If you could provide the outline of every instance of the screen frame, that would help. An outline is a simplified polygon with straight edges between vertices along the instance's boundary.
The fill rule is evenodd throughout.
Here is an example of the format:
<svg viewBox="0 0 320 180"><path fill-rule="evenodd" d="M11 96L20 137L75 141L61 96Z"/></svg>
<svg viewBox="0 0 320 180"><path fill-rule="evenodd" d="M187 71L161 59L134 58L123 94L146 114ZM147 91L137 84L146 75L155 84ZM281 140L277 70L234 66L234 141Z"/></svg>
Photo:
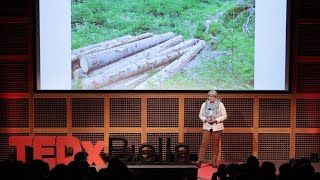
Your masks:
<svg viewBox="0 0 320 180"><path fill-rule="evenodd" d="M91 94L98 93L166 93L170 94L183 93L206 93L211 89L205 90L71 90L41 90L40 87L40 32L39 1L41 0L33 0L33 58L33 89L33 93L93 93ZM293 26L294 18L292 14L293 10L293 5L292 0L287 0L286 29L286 44L285 61L286 71L285 84L286 90L221 90L217 89L218 93L231 94L292 94L293 66L293 30Z"/></svg>

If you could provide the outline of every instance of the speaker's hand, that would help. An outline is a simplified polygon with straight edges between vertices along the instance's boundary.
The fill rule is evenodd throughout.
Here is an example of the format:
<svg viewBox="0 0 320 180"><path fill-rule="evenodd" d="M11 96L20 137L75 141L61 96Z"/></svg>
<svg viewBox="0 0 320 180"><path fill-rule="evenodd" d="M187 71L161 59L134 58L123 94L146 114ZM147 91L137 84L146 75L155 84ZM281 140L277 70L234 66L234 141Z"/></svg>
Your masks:
<svg viewBox="0 0 320 180"><path fill-rule="evenodd" d="M209 124L213 124L217 123L217 120L215 119L211 119L209 123Z"/></svg>

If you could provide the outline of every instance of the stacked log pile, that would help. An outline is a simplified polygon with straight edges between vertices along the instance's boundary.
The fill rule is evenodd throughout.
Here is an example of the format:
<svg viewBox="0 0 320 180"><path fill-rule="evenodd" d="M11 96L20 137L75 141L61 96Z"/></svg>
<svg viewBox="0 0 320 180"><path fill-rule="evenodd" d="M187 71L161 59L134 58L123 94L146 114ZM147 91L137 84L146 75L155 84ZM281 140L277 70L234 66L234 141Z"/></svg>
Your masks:
<svg viewBox="0 0 320 180"><path fill-rule="evenodd" d="M144 89L148 86L146 82L153 81L160 83L171 77L181 70L186 64L196 57L196 55L205 47L205 42L197 39L190 39L186 40L180 35L176 35L169 31L168 33L160 34L147 33L136 36L126 36L77 49L72 51L71 59L72 63L73 81L80 84L80 88L85 90L102 89ZM156 72L151 76L149 72Z"/></svg>

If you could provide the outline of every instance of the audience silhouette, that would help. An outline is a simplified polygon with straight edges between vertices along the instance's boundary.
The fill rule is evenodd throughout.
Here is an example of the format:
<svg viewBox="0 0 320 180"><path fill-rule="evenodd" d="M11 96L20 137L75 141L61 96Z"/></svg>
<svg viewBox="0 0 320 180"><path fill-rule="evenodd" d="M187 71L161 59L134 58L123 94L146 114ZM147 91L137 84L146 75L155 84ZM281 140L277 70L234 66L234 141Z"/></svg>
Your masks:
<svg viewBox="0 0 320 180"><path fill-rule="evenodd" d="M236 163L224 164L220 164L216 173L213 173L211 180L218 180L216 179L225 180L223 179L230 180L320 180L320 173L315 171L314 167L312 165L310 160L306 158L299 158L291 159L287 162L280 165L279 168L279 174L276 174L276 167L274 163L270 161L263 161L260 167L259 163L259 159L254 156L250 156L244 163L240 164ZM219 169L224 168L225 169Z"/></svg>
<svg viewBox="0 0 320 180"><path fill-rule="evenodd" d="M136 176L130 170L127 166L127 164L120 159L116 157L110 159L107 167L99 169L98 172L95 167L91 167L87 161L87 155L83 152L79 152L74 156L74 160L67 164L58 164L50 170L50 168L48 163L42 160L33 160L26 163L19 161L6 160L0 162L0 171L2 180L16 179L39 180L65 180L70 179L93 180L135 180ZM212 174L212 180L293 180L320 180L320 173L315 171L310 160L306 158L299 158L291 159L279 166L279 174L276 174L276 167L274 163L270 161L263 161L260 167L259 160L255 156L251 156L243 163L220 164L216 172ZM157 177L151 179L157 179ZM169 180L169 178L164 180Z"/></svg>

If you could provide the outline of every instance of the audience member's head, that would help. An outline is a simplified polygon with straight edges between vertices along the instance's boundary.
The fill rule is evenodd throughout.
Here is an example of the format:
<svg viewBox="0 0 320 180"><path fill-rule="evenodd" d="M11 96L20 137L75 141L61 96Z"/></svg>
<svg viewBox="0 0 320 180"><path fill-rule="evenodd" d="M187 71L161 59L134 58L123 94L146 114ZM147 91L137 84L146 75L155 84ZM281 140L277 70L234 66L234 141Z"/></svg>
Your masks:
<svg viewBox="0 0 320 180"><path fill-rule="evenodd" d="M2 161L0 167L0 173L2 178L6 179L26 179L24 178L28 176L28 173L27 164L21 161L13 161L10 160L6 161Z"/></svg>
<svg viewBox="0 0 320 180"><path fill-rule="evenodd" d="M276 168L274 163L270 161L264 161L261 166L260 170L261 174L261 179L270 180L274 180L276 177Z"/></svg>
<svg viewBox="0 0 320 180"><path fill-rule="evenodd" d="M231 164L227 164L225 168L227 174L229 175L230 179L231 179L236 175L239 173L239 167L240 165L236 163L229 163Z"/></svg>
<svg viewBox="0 0 320 180"><path fill-rule="evenodd" d="M223 164L223 163L219 165L217 169L217 173L216 171L212 176L211 180L217 180L215 179L226 180L227 178L227 174L225 169L226 165L227 164Z"/></svg>
<svg viewBox="0 0 320 180"><path fill-rule="evenodd" d="M118 180L127 179L131 179L132 175L127 166L127 164L118 158L116 157L109 159L107 170L108 171L108 175L109 179L120 179Z"/></svg>
<svg viewBox="0 0 320 180"><path fill-rule="evenodd" d="M223 164L223 163L219 165L217 169L217 172L221 175L225 175L226 173L225 169L226 165L227 164Z"/></svg>
<svg viewBox="0 0 320 180"><path fill-rule="evenodd" d="M106 168L102 168L97 172L96 179L97 180L107 180L108 178L108 169Z"/></svg>
<svg viewBox="0 0 320 180"><path fill-rule="evenodd" d="M77 152L74 157L74 160L77 161L87 161L87 153L82 151L78 152Z"/></svg>
<svg viewBox="0 0 320 180"><path fill-rule="evenodd" d="M63 164L58 164L53 168L52 167L51 171L49 179L52 180L66 180L67 178L67 165Z"/></svg>
<svg viewBox="0 0 320 180"><path fill-rule="evenodd" d="M87 162L83 161L71 161L67 166L67 175L69 179L71 179L86 178L88 176L89 168L89 166Z"/></svg>
<svg viewBox="0 0 320 180"><path fill-rule="evenodd" d="M300 163L295 164L294 168L293 169L297 178L310 179L313 175L315 171L315 170L312 165L309 159L304 158L300 158L298 162Z"/></svg>
<svg viewBox="0 0 320 180"><path fill-rule="evenodd" d="M108 167L107 167L109 171L118 171L122 172L127 170L128 169L126 163L119 159L120 158L115 157L113 158L111 158L108 163Z"/></svg>
<svg viewBox="0 0 320 180"><path fill-rule="evenodd" d="M280 165L279 170L279 179L282 180L289 180L293 179L293 174L291 165L288 163L282 163L284 164Z"/></svg>
<svg viewBox="0 0 320 180"><path fill-rule="evenodd" d="M31 162L27 164L28 176L29 178L33 180L37 180L48 179L48 178L50 174L50 168L48 163L42 160L39 160L35 159L37 160L32 160Z"/></svg>
<svg viewBox="0 0 320 180"><path fill-rule="evenodd" d="M245 162L246 166L246 169L249 171L253 171L253 172L258 170L260 168L258 158L254 156L249 156L247 159L246 164Z"/></svg>

